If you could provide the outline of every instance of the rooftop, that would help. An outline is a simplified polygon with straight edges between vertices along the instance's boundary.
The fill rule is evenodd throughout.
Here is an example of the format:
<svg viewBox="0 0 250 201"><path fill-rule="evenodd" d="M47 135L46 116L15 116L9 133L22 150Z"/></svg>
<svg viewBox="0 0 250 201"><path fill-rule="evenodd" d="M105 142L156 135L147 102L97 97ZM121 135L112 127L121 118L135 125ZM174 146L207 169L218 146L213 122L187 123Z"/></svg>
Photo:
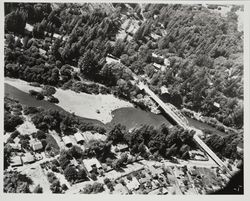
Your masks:
<svg viewBox="0 0 250 201"><path fill-rule="evenodd" d="M20 156L15 156L11 158L11 166L13 167L17 166L21 166L22 165L22 161Z"/></svg>
<svg viewBox="0 0 250 201"><path fill-rule="evenodd" d="M31 163L35 161L35 157L29 152L25 154L23 158L22 156L23 163Z"/></svg>
<svg viewBox="0 0 250 201"><path fill-rule="evenodd" d="M92 159L83 159L83 163L88 172L92 171L94 165L95 166L97 167L95 168L99 168L98 169L102 167L99 161L95 158L90 158Z"/></svg>
<svg viewBox="0 0 250 201"><path fill-rule="evenodd" d="M34 151L37 151L42 149L43 147L42 143L40 142L42 141L36 141L32 143L31 146Z"/></svg>
<svg viewBox="0 0 250 201"><path fill-rule="evenodd" d="M74 138L75 137L77 142L84 141L84 139L81 133L79 132L78 132L74 134Z"/></svg>
<svg viewBox="0 0 250 201"><path fill-rule="evenodd" d="M128 180L127 184L127 188L130 190L134 190L139 188L140 183L138 181L134 176L131 181Z"/></svg>
<svg viewBox="0 0 250 201"><path fill-rule="evenodd" d="M118 183L118 184L114 186L114 193L120 194L123 195L128 194L128 191L127 190L122 184Z"/></svg>
<svg viewBox="0 0 250 201"><path fill-rule="evenodd" d="M161 90L161 94L167 94L165 93L169 94L169 90L168 89L165 85L160 88Z"/></svg>
<svg viewBox="0 0 250 201"><path fill-rule="evenodd" d="M148 193L149 194L159 195L160 194L167 194L168 192L169 191L165 188L161 188L154 190Z"/></svg>
<svg viewBox="0 0 250 201"><path fill-rule="evenodd" d="M62 139L66 146L67 145L72 144L72 142L69 136L66 136L62 137Z"/></svg>
<svg viewBox="0 0 250 201"><path fill-rule="evenodd" d="M220 108L220 104L216 102L214 102L213 105L218 108Z"/></svg>

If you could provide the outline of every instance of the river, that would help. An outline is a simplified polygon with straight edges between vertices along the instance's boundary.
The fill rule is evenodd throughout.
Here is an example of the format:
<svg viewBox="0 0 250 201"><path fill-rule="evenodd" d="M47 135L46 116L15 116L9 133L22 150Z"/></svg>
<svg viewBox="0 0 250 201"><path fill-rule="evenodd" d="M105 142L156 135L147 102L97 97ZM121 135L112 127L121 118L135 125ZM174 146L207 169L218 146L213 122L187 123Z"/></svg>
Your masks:
<svg viewBox="0 0 250 201"><path fill-rule="evenodd" d="M124 107L125 108L120 108L113 111L112 114L113 118L110 122L106 124L107 128L109 128L116 124L120 123L126 126L127 129L137 128L143 125L151 125L155 127L161 126L162 124L171 125L167 119L161 114L157 115L153 113L144 111L138 108ZM5 96L8 96L17 100L22 104L35 107L41 107L47 109L53 109L69 113L57 105L44 100L37 100L33 97L26 93L6 83L5 84ZM219 131L209 125L187 117L190 125L195 127L199 129L208 129L217 134L221 135L225 135L225 133ZM101 125L104 125L103 123L97 120L88 118L81 117L79 118L83 120L89 122L97 123Z"/></svg>
<svg viewBox="0 0 250 201"><path fill-rule="evenodd" d="M5 96L12 98L19 101L22 105L25 105L35 107L41 107L47 110L50 109L56 110L64 113L69 114L69 112L68 112L61 107L57 105L47 101L43 100L38 100L27 93L12 86L6 83L4 83L4 92ZM104 124L100 121L94 119L86 118L78 116L80 120L91 123L95 123L103 126Z"/></svg>

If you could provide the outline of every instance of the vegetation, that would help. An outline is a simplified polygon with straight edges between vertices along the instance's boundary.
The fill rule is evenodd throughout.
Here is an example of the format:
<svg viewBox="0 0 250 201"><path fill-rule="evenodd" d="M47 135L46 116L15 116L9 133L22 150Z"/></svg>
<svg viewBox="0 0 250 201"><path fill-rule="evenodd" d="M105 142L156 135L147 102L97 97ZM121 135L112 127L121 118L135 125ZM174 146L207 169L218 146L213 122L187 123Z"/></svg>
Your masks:
<svg viewBox="0 0 250 201"><path fill-rule="evenodd" d="M14 131L17 126L22 124L23 123L23 119L20 117L16 115L13 115L9 112L5 111L4 116L4 128L6 132L10 132Z"/></svg>
<svg viewBox="0 0 250 201"><path fill-rule="evenodd" d="M104 188L102 183L94 182L96 183L85 185L87 186L83 189L83 193L86 194L90 194L94 193L92 194L100 193L104 191Z"/></svg>
<svg viewBox="0 0 250 201"><path fill-rule="evenodd" d="M237 152L237 146L243 139L243 108L243 32L237 29L238 17L236 13L240 6L233 6L226 16L222 16L217 12L211 12L219 8L216 4L206 7L199 5L165 4L125 4L121 3L105 4L106 9L97 8L88 4L16 3L5 3L5 13L4 76L28 81L32 86L41 86L41 91L30 90L29 94L39 100L47 100L53 103L59 103L58 99L54 97L57 88L65 89L92 94L113 94L118 97L127 100L144 109L148 108L144 99L144 93L136 86L135 74L159 97L166 100L180 109L186 108L194 112L198 112L207 117L206 122L222 132L228 131L226 136L220 136L205 130L205 143L221 157L226 157L231 159L242 158ZM22 149L31 151L30 139L35 138L41 141L45 152L52 157L59 155L58 161L54 161L50 172L47 177L50 184L50 188L53 193L62 193L67 190L67 186L61 184L53 172L61 172L69 182L74 183L90 178L96 181L98 173L96 168L89 176L81 166L71 165L84 159L93 157L116 170L120 169L133 161L130 156L136 159L140 156L146 159L154 160L180 158L185 160L189 158L189 151L197 148L193 140L194 132L185 130L177 126L170 128L165 125L157 128L147 125L143 125L139 128L128 131L125 126L120 124L113 126L100 124L91 120L81 118L63 111L24 106L13 100L5 97L4 104L4 133L12 133L4 145L4 170L9 167L11 157L15 152L10 145L18 138ZM49 133L54 130L60 137L72 135L79 131L92 131L107 135L107 141L91 140L87 143L84 152L79 146L73 146L66 150L61 150L56 141ZM19 193L29 193L29 186L33 183L28 177L17 172L10 172L4 171L4 192ZM15 129L25 121L23 114L30 117L38 131L30 135L19 132ZM91 185L87 185L82 192L87 194L104 192L103 184L96 182ZM120 144L128 145L130 153L117 154L112 152L111 148ZM112 193L114 189L113 184L107 177L104 182ZM43 190L38 184L33 192L42 194ZM162 95L161 86L166 86L168 92ZM127 180L133 180L129 174Z"/></svg>
<svg viewBox="0 0 250 201"><path fill-rule="evenodd" d="M237 152L237 148L238 144L242 141L239 134L234 133L224 136L212 135L206 138L205 142L218 156L222 156L228 158L236 159L237 158L239 159L243 156L240 156Z"/></svg>
<svg viewBox="0 0 250 201"><path fill-rule="evenodd" d="M127 38L114 40L121 27L121 10L122 4L114 4L116 11L111 13L99 10L90 11L87 4L80 7L71 5L74 9L68 7L62 4L54 11L50 4L27 4L23 7L17 3L12 5L6 4L6 17L5 76L19 78L32 82L54 86L68 86L75 90L91 93L106 93L110 90L98 89L77 83L81 77L100 82L112 89L113 93L120 97L131 100L138 94L138 90L128 81L132 80L131 72L147 76L150 80L149 85L155 92L160 93L156 89L165 84L169 90L172 97L169 101L180 106L182 105L193 110L202 112L206 116L211 116L216 118L225 125L242 128L243 110L242 102L243 96L243 62L242 58L243 46L242 33L237 28L237 16L235 12L240 8L233 8L225 18L203 7L195 10L193 5L167 4L147 4L143 11L145 21L141 23L130 42ZM167 71L154 71L153 62L163 64L163 59L151 56L153 52L171 61ZM121 59L121 63L106 63L106 56L111 54ZM33 35L23 32L26 21L34 25ZM140 7L134 5L135 19L141 19ZM22 43L20 36L16 41L11 32L17 33L25 39ZM60 33L62 38L52 39L53 33ZM78 68L80 73L76 73L71 66L72 64ZM85 9L90 12L82 14L79 9ZM221 108L214 107L214 102L219 103ZM159 35L158 39L152 38L152 34ZM44 56L39 49L47 51ZM37 99L43 99L39 93ZM68 41L62 40L67 37ZM178 96L179 102L175 101ZM50 45L52 50L48 51Z"/></svg>
<svg viewBox="0 0 250 201"><path fill-rule="evenodd" d="M25 175L19 173L15 171L14 172L10 171L10 172L5 171L4 174L4 192L7 193L30 193L29 186L33 184L33 182L30 178Z"/></svg>

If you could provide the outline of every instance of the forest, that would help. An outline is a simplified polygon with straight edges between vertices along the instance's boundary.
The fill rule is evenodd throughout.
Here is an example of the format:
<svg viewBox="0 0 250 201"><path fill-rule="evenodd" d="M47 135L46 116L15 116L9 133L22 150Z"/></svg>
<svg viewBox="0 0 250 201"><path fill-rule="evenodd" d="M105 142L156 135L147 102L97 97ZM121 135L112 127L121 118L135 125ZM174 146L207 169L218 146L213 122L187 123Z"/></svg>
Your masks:
<svg viewBox="0 0 250 201"><path fill-rule="evenodd" d="M208 9L198 5L163 4L147 4L142 6L138 4L129 4L129 8L123 4L105 5L106 9L100 9L96 8L91 10L88 4L63 4L15 3L5 5L5 76L17 78L32 82L59 87L71 88L75 90L91 93L111 93L130 101L140 93L136 87L131 85L132 73L145 76L151 89L156 93L160 94L159 88L164 85L168 88L172 98L177 96L181 101L181 107L185 107L201 113L205 116L214 117L227 126L238 128L243 128L243 32L237 29L238 17L236 12L240 7L234 6L225 18L218 13L213 13ZM166 71L156 71L153 65L154 59L152 52L169 59L170 63ZM117 39L117 35L122 29L124 13L129 13L125 18L131 22L138 22L139 27L134 34L128 31L129 26L125 27L125 37ZM78 82L83 78L105 85L107 87L88 86ZM121 63L106 63L106 55L112 55L120 59ZM34 27L32 31L28 31L25 27L27 22ZM74 71L73 66L79 69L79 73ZM218 103L220 107L215 107L213 103ZM56 34L60 34L58 38L52 37ZM41 53L41 49L47 53ZM159 59L157 63L163 63ZM177 101L173 98L172 103ZM160 36L156 38L151 35Z"/></svg>

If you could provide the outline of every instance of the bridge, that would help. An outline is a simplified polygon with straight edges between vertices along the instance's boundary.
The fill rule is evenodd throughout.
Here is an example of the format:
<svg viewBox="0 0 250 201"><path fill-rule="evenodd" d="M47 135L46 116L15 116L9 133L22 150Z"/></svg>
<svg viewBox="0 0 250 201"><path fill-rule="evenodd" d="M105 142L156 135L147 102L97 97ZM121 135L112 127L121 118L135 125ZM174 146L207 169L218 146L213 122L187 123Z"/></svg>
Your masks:
<svg viewBox="0 0 250 201"><path fill-rule="evenodd" d="M193 127L189 126L187 119L182 115L180 111L171 104L165 103L146 85L143 82L139 81L137 85L140 89L140 90L144 90L163 110L166 113L180 126L186 130L192 131L191 130L195 131L195 133L193 137L194 140L197 144L199 146L207 153L221 169L225 169L230 176L232 176L231 172L220 158L203 142L199 136L203 134L204 133L200 130Z"/></svg>
<svg viewBox="0 0 250 201"><path fill-rule="evenodd" d="M188 129L189 127L187 119L171 104L167 104L162 101L149 87L141 82L140 83L139 81L138 86L142 91L142 89L158 104L164 111L167 114L179 125L185 129Z"/></svg>

